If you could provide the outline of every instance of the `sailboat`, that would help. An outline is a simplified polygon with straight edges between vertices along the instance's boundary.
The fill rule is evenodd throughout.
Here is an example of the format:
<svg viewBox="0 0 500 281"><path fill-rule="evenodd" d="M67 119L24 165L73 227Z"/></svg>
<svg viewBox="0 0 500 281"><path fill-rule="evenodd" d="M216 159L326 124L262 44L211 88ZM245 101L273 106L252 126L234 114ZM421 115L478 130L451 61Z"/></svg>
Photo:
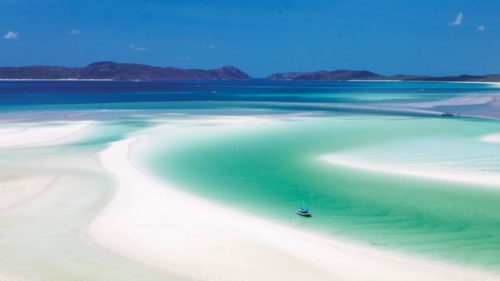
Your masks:
<svg viewBox="0 0 500 281"><path fill-rule="evenodd" d="M312 215L310 211L305 204L305 202L303 202L302 205L296 212L298 215L306 217L311 217Z"/></svg>

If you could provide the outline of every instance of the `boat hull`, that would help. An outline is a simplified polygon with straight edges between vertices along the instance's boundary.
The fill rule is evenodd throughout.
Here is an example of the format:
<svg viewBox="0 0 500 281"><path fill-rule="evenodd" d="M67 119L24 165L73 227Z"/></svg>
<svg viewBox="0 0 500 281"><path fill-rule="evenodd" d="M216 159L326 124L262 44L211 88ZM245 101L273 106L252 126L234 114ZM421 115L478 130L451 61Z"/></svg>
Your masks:
<svg viewBox="0 0 500 281"><path fill-rule="evenodd" d="M306 217L310 217L313 215L310 213L306 213L298 211L296 213L301 216Z"/></svg>

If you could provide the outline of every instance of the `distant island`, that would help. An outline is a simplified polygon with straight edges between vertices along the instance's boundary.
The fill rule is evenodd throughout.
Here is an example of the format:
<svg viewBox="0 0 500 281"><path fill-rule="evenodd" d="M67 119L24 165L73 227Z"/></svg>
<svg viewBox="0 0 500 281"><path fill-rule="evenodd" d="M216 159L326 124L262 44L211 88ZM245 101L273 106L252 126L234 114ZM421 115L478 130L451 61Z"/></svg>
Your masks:
<svg viewBox="0 0 500 281"><path fill-rule="evenodd" d="M120 81L135 80L247 80L252 78L247 74L234 66L225 66L220 68L208 70L198 69L184 69L173 67L162 67L131 63L120 63L109 61L94 62L84 67L71 67L39 65L15 67L0 67L0 79L7 80L11 79L48 80L116 80ZM268 80L294 80L317 81L385 81L395 80L404 81L428 81L473 82L500 82L500 74L482 75L433 76L406 75L402 74L390 76L383 75L364 70L340 70L328 71L322 70L310 72L292 72L276 73L267 77Z"/></svg>
<svg viewBox="0 0 500 281"><path fill-rule="evenodd" d="M495 74L479 76L469 75L447 76L427 76L405 75L401 74L392 76L387 76L364 70L360 71L356 70L344 70L326 71L305 72L294 72L276 73L271 75L266 79L273 80L299 80L322 81L338 81L361 80L366 80L387 81L391 80L410 81L432 81L479 82L500 82L500 74Z"/></svg>
<svg viewBox="0 0 500 281"><path fill-rule="evenodd" d="M141 64L125 63L119 63L108 61L103 61L90 64L84 67L39 66L7 67L0 67L0 79L77 79L81 80L88 79L125 80L242 80L251 79L248 75L235 67L229 66L211 70L191 69L183 69L172 67L160 67Z"/></svg>

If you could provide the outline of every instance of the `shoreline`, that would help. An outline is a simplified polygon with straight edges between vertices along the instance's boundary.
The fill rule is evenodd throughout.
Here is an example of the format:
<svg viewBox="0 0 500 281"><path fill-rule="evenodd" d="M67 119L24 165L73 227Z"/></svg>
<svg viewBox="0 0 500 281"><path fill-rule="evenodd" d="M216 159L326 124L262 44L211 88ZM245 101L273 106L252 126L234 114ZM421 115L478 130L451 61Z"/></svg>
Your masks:
<svg viewBox="0 0 500 281"><path fill-rule="evenodd" d="M44 145L56 145L66 140L70 139L75 135L80 133L91 126L94 121L88 121L66 122L55 122L59 124L49 124L42 126L25 126L21 127L17 126L4 126L0 122L0 149L9 148L13 148L32 147Z"/></svg>
<svg viewBox="0 0 500 281"><path fill-rule="evenodd" d="M184 192L168 184L149 177L136 167L130 157L138 138L133 138L114 142L100 154L101 165L116 177L118 186L114 196L89 226L87 234L93 242L107 250L141 263L189 277L211 280L311 280L371 280L376 277L381 280L454 280L500 280L498 275L469 268L464 268L434 260L430 262L419 258L391 252L329 236L307 232L290 226L249 215L217 204Z"/></svg>
<svg viewBox="0 0 500 281"><path fill-rule="evenodd" d="M15 123L0 122L0 152L22 149L27 149L52 146L61 144L70 140L92 125L94 121L86 120L87 121L69 122L50 122L41 126L20 126ZM3 168L1 176L0 187L0 212L3 214L37 199L51 188L55 181L60 177L59 173L52 171L38 170L32 167L26 167L19 163L14 163L14 165ZM0 263L0 281L11 281L18 280L12 272L4 265Z"/></svg>
<svg viewBox="0 0 500 281"><path fill-rule="evenodd" d="M490 135L485 135L480 138L481 141L491 143L500 143L500 134L488 134Z"/></svg>
<svg viewBox="0 0 500 281"><path fill-rule="evenodd" d="M494 81L454 81L438 80L434 81L422 80L399 80L395 79L379 80L366 79L332 80L304 80L290 79L280 80L261 78L250 78L249 80L279 81L286 81L319 82L387 82L391 83L406 82L429 83L450 83L473 84L484 84L489 85L500 88L500 82ZM178 80L165 80L143 79L134 79L120 80L104 78L102 79L93 79L87 78L83 79L75 78L64 78L60 79L40 78L41 79L33 78L0 78L0 82L5 81L28 81L76 81L74 82L83 81L93 81L116 82L143 82L166 81L170 82L175 81L186 81L201 82L206 81L210 82L215 81L235 81L235 80L185 80L184 79ZM236 80L237 82L242 80Z"/></svg>
<svg viewBox="0 0 500 281"><path fill-rule="evenodd" d="M75 79L70 78L62 79L48 79L40 78L42 79L30 78L0 78L0 81L117 81L119 80L107 79L81 79L73 78ZM134 80L126 80L129 81L136 81Z"/></svg>
<svg viewBox="0 0 500 281"><path fill-rule="evenodd" d="M3 126L0 123L0 151L46 147L63 144L71 140L91 126L94 121L81 121L77 122L45 125L41 127L25 126ZM4 167L4 175L0 183L0 211L19 205L30 199L34 198L48 188L59 176L59 172L39 171L30 167L24 167L18 163L11 166Z"/></svg>
<svg viewBox="0 0 500 281"><path fill-rule="evenodd" d="M498 189L500 186L500 175L492 173L477 174L439 170L432 171L415 169L410 167L406 167L399 165L385 165L378 163L365 162L361 159L349 159L349 155L335 154L328 154L320 156L320 160L324 161L331 165L335 165L349 168L362 170L379 173L413 177L418 178L438 180L459 183L463 183L476 184L486 188ZM498 136L494 135L494 140L488 140L491 142L498 142Z"/></svg>

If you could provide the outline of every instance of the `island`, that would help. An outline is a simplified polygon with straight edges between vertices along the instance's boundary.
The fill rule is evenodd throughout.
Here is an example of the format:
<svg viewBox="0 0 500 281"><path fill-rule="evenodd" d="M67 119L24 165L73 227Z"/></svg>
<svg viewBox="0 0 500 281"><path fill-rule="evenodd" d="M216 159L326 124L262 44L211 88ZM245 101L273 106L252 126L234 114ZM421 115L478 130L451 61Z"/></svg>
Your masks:
<svg viewBox="0 0 500 281"><path fill-rule="evenodd" d="M480 75L468 75L446 76L428 76L408 75L402 74L390 76L383 75L364 70L338 70L330 71L320 70L322 71L304 72L293 72L275 73L266 78L272 80L299 80L322 81L350 81L354 80L371 81L391 81L395 80L400 81L439 81L462 82L500 82L500 74Z"/></svg>
<svg viewBox="0 0 500 281"><path fill-rule="evenodd" d="M84 67L39 66L5 67L0 67L0 79L46 79L89 80L93 79L98 80L245 80L250 79L249 75L238 69L232 66L226 66L216 69L209 70L195 69L183 69L172 67L162 67L131 63L118 63L110 61L94 62Z"/></svg>

